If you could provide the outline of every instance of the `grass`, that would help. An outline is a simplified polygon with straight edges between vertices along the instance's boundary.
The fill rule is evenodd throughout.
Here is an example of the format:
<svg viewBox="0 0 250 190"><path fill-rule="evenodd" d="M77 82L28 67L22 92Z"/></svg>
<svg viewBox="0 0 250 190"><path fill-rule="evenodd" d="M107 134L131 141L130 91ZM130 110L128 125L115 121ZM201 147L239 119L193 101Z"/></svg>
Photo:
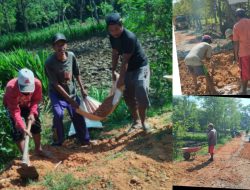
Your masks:
<svg viewBox="0 0 250 190"><path fill-rule="evenodd" d="M1 44L0 45L0 49L1 51L12 50L16 48L37 47L44 44L51 43L51 38L58 32L64 33L69 41L74 40L85 39L93 35L93 34L102 33L105 31L105 24L106 23L102 22L99 24L89 21L82 23L78 21L74 21L70 26L70 28L68 27L64 27L63 23L55 24L43 29L30 31L29 33L16 33L12 34L4 35L0 37Z"/></svg>
<svg viewBox="0 0 250 190"><path fill-rule="evenodd" d="M183 134L184 135L178 137L178 139L180 139L184 141L190 141L203 142L207 140L207 134L203 133L187 133Z"/></svg>
<svg viewBox="0 0 250 190"><path fill-rule="evenodd" d="M125 156L125 151L120 151L122 152L117 152L113 154L111 154L105 158L105 161L109 161L117 159L117 158L121 158Z"/></svg>
<svg viewBox="0 0 250 190"><path fill-rule="evenodd" d="M1 52L0 55L0 66L1 84L3 88L11 78L17 77L18 70L22 69L23 68L27 68L33 71L35 76L41 81L44 95L45 94L47 94L48 86L48 81L46 75L45 76L44 64L49 54L49 52L44 50L39 51L36 53L30 52L26 50L22 49L16 49L16 50L6 53Z"/></svg>
<svg viewBox="0 0 250 190"><path fill-rule="evenodd" d="M38 182L31 182L31 185L41 185L49 190L63 190L74 189L85 190L89 189L87 187L88 184L94 183L100 180L100 177L98 176L90 176L83 179L79 179L73 176L72 174L68 173L57 172L53 172L45 175L42 181Z"/></svg>
<svg viewBox="0 0 250 190"><path fill-rule="evenodd" d="M137 177L144 176L145 176L145 172L142 170L138 168L134 167L129 167L128 170L129 175L134 176L139 176Z"/></svg>

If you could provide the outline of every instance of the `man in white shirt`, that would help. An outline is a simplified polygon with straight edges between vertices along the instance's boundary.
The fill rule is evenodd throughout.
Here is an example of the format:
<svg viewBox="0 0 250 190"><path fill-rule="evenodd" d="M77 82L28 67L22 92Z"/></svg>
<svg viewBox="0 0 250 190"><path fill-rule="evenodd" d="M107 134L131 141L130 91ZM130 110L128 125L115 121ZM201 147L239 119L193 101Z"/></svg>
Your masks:
<svg viewBox="0 0 250 190"><path fill-rule="evenodd" d="M188 69L192 76L194 84L195 84L195 93L197 94L198 89L199 87L197 83L197 77L200 76L205 75L206 77L206 92L209 94L217 94L215 89L214 89L212 80L203 64L202 60L205 58L209 60L212 56L212 48L210 44L212 43L212 40L210 36L209 35L205 35L202 37L202 41L194 46L185 58L185 64L187 65Z"/></svg>

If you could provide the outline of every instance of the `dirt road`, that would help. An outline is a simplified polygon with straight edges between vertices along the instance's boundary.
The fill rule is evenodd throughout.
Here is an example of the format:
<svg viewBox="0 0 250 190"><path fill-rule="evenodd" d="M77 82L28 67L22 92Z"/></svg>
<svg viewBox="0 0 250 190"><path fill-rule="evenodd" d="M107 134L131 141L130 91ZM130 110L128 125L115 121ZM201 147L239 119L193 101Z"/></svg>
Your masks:
<svg viewBox="0 0 250 190"><path fill-rule="evenodd" d="M250 185L250 179L249 175L250 165L250 146L249 142L244 141L244 138L235 138L220 148L216 150L215 157L215 162L208 162L209 155L205 156L198 156L193 160L189 161L175 162L174 165L174 184L177 185L189 186L216 187L221 188L244 189L249 189Z"/></svg>
<svg viewBox="0 0 250 190"><path fill-rule="evenodd" d="M84 147L76 146L72 140L67 140L62 147L55 147L45 146L44 149L51 152L53 157L49 159L42 159L35 156L31 156L31 162L37 170L39 175L38 181L32 184L20 178L20 159L15 159L7 170L0 174L0 189L34 189L38 190L50 189L52 184L66 183L59 177L71 174L75 179L82 180L83 186L76 186L70 189L94 189L135 190L143 189L154 190L156 186L160 190L166 190L171 189L172 185L173 172L172 165L172 158L171 113L166 113L156 117L149 118L149 123L155 129L155 133L144 135L140 129L128 135L123 135L129 126L119 129L115 129L111 131L103 131L102 136L107 138L100 139L93 142L92 147Z"/></svg>

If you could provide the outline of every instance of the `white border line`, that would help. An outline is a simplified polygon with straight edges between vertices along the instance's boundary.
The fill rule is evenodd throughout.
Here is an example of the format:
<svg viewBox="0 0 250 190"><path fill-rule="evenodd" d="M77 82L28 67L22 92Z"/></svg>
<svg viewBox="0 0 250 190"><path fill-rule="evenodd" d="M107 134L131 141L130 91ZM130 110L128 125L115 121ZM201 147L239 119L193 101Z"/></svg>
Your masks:
<svg viewBox="0 0 250 190"><path fill-rule="evenodd" d="M175 39L174 30L174 26L172 29L172 35L173 43L172 47L173 51L172 50L173 64L172 62L173 70L173 81L172 86L173 90L172 92L173 96L178 95L176 96L181 95L182 95L181 88L179 72L179 70L177 56L176 46Z"/></svg>

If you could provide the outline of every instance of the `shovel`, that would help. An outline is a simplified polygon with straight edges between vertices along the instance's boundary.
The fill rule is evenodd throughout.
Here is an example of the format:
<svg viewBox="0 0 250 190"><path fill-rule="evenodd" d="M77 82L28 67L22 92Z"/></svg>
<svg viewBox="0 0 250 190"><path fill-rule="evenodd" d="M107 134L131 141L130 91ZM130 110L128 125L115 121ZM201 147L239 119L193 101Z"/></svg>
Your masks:
<svg viewBox="0 0 250 190"><path fill-rule="evenodd" d="M21 177L27 179L36 179L40 176L39 175L35 167L30 165L29 152L29 140L30 136L26 134L25 135L25 145L22 158L22 167L17 170ZM28 120L28 123L27 130L30 131L32 123L31 120Z"/></svg>
<svg viewBox="0 0 250 190"><path fill-rule="evenodd" d="M213 83L214 79L213 76L214 78L215 64L212 60L211 63L212 69L211 76L208 71L205 67L204 65L203 65L205 72L206 77L208 81L206 81L210 83L210 86L208 90L209 90L209 94L212 95L217 95L217 91L216 90Z"/></svg>
<svg viewBox="0 0 250 190"><path fill-rule="evenodd" d="M30 166L29 153L29 140L30 136L25 133L25 145L22 158L22 164L27 164L25 165ZM28 124L27 129L30 133L31 125L32 125L31 120L28 120Z"/></svg>

